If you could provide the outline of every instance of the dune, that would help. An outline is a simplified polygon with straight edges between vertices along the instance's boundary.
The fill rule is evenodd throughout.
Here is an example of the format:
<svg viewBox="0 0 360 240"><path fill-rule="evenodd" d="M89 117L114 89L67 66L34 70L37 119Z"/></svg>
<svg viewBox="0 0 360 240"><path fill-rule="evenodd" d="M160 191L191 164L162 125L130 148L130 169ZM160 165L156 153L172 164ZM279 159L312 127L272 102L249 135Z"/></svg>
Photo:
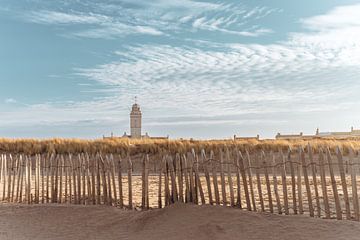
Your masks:
<svg viewBox="0 0 360 240"><path fill-rule="evenodd" d="M84 239L88 240L95 239L147 239L151 240L168 239L195 239L199 240L212 239L315 239L319 240L342 239L359 239L360 233L360 223L352 221L344 221L316 219L305 216L281 216L273 214L249 212L248 211L218 206L199 206L188 204L175 204L167 208L147 211L133 211L104 206L86 206L64 205L20 205L0 204L0 239Z"/></svg>

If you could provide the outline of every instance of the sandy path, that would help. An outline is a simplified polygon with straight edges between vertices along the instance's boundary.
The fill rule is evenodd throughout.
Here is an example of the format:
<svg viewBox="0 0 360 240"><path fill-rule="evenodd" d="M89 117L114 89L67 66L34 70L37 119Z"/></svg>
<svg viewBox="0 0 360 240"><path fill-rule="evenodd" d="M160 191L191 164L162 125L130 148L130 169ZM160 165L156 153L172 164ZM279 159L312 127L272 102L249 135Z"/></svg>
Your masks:
<svg viewBox="0 0 360 240"><path fill-rule="evenodd" d="M199 240L206 239L315 239L319 240L342 239L359 239L360 233L360 222L316 219L302 216L282 216L250 212L217 206L200 206L179 204L163 209L144 212L129 211L103 206L32 205L12 205L2 204L0 208L0 239L88 239L183 239L195 239Z"/></svg>

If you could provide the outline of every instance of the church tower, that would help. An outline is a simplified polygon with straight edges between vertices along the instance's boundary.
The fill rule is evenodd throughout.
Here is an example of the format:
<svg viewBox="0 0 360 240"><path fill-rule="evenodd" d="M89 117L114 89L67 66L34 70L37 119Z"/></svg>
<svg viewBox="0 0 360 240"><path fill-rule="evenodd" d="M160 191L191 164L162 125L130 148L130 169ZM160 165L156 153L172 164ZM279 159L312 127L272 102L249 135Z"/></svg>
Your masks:
<svg viewBox="0 0 360 240"><path fill-rule="evenodd" d="M131 138L141 138L141 128L142 114L140 108L140 107L137 103L135 97L135 102L132 107L132 109L130 115L130 122Z"/></svg>

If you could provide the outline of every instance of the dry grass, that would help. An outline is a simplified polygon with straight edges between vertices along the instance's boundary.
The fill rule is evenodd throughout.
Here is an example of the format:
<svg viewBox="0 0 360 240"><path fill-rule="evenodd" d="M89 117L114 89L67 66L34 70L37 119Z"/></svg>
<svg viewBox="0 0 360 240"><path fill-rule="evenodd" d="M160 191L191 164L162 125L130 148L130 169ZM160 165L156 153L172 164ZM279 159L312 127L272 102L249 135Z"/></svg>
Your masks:
<svg viewBox="0 0 360 240"><path fill-rule="evenodd" d="M98 152L107 153L118 153L124 155L128 153L133 154L144 153L157 154L165 151L174 153L177 152L182 153L189 151L193 148L197 151L204 149L207 151L214 150L215 152L223 147L236 148L243 150L247 149L252 152L261 149L265 151L278 151L280 148L284 150L289 147L296 148L300 146L304 147L309 144L316 150L322 147L329 147L333 150L338 146L345 150L345 154L350 146L358 151L360 148L360 139L344 139L340 140L332 139L290 140L239 140L235 141L231 140L156 140L146 139L142 140L130 139L105 139L91 140L69 139L47 139L43 140L33 139L0 139L0 152L5 153L24 153L29 154L53 152L60 153L79 153L83 152L94 153Z"/></svg>

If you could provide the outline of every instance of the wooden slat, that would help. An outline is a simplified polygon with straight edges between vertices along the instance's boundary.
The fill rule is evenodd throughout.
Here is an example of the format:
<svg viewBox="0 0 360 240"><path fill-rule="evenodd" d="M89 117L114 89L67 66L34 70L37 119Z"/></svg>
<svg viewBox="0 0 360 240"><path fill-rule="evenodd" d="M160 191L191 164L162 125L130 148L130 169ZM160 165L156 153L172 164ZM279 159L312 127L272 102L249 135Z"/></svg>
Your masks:
<svg viewBox="0 0 360 240"><path fill-rule="evenodd" d="M273 181L273 185L276 202L277 206L278 214L282 214L282 210L281 203L278 191L277 173L277 170L276 157L274 153L271 150L270 157L272 161L272 167Z"/></svg>
<svg viewBox="0 0 360 240"><path fill-rule="evenodd" d="M287 188L286 168L286 158L284 155L282 150L280 148L280 154L282 161L281 175L282 179L283 196L284 206L284 211L286 215L289 215L288 195Z"/></svg>
<svg viewBox="0 0 360 240"><path fill-rule="evenodd" d="M240 169L238 153L236 149L235 152L235 153L233 158L235 171L236 173L236 180L237 190L236 195L237 193L236 202L236 206L242 209L242 205L241 188L240 170Z"/></svg>
<svg viewBox="0 0 360 240"><path fill-rule="evenodd" d="M252 204L252 210L255 211L257 210L256 205L254 189L252 175L252 165L249 152L246 149L247 166L247 170L249 181L250 192L251 196Z"/></svg>
<svg viewBox="0 0 360 240"><path fill-rule="evenodd" d="M254 157L255 161L256 167L255 169L257 185L258 194L261 208L261 211L264 212L265 210L263 196L262 190L262 186L260 174L260 164L259 157L258 155Z"/></svg>
<svg viewBox="0 0 360 240"><path fill-rule="evenodd" d="M50 197L49 201L52 203L54 203L55 198L54 195L54 176L55 176L54 172L56 164L56 158L54 161L54 156L55 158L54 153L50 159L50 173L49 171L50 177L50 187L51 191L50 193Z"/></svg>
<svg viewBox="0 0 360 240"><path fill-rule="evenodd" d="M114 204L116 207L118 203L117 194L116 184L115 175L115 164L113 155L111 153L110 158L111 175L112 186L112 190L114 199Z"/></svg>
<svg viewBox="0 0 360 240"><path fill-rule="evenodd" d="M185 155L185 154L182 155L184 167L184 168L185 188L186 186L185 193L186 197L185 202L187 203L191 202L191 189L189 180L188 171L189 166L188 165L187 159ZM166 173L165 176L166 178Z"/></svg>
<svg viewBox="0 0 360 240"><path fill-rule="evenodd" d="M82 174L82 159L81 155L78 155L77 162L77 166L76 170L77 174L77 186L78 200L78 204L82 204L84 199L82 195L82 180L81 182ZM103 160L102 163L102 164L104 164ZM103 165L102 166L104 167ZM103 169L104 171L104 168Z"/></svg>
<svg viewBox="0 0 360 240"><path fill-rule="evenodd" d="M313 157L313 150L309 143L307 147L310 162L311 166L311 170L312 174L313 184L315 193L316 207L316 215L317 217L321 217L321 210L319 194L317 179L316 170L316 166Z"/></svg>
<svg viewBox="0 0 360 240"><path fill-rule="evenodd" d="M168 158L168 163L170 175L171 181L171 197L172 203L174 203L178 201L177 188L175 173L174 168L174 164L173 159L171 155L169 155Z"/></svg>
<svg viewBox="0 0 360 240"><path fill-rule="evenodd" d="M189 173L189 181L190 197L190 201L193 203L197 204L197 199L196 194L197 196L197 191L195 181L193 167L193 161L191 153L188 153L187 160L188 167Z"/></svg>
<svg viewBox="0 0 360 240"><path fill-rule="evenodd" d="M145 159L145 197L146 209L149 209L150 208L149 199L149 168L150 170L149 163L149 156L150 155L146 154Z"/></svg>
<svg viewBox="0 0 360 240"><path fill-rule="evenodd" d="M213 185L215 197L215 201L218 206L220 203L219 189L218 185L217 172L217 163L215 159L214 153L215 152L211 151L210 156L212 167L212 171Z"/></svg>
<svg viewBox="0 0 360 240"><path fill-rule="evenodd" d="M195 162L194 160L195 165L194 163L195 176L197 187L199 191L201 202L203 206L205 203L205 198L203 190L202 185L199 174L199 162L198 158L193 149L193 155Z"/></svg>
<svg viewBox="0 0 360 240"><path fill-rule="evenodd" d="M13 161L14 163L12 156L12 154L9 154L8 164L8 168L7 183L7 201L10 202L11 200L11 185L12 179L11 175L12 177Z"/></svg>
<svg viewBox="0 0 360 240"><path fill-rule="evenodd" d="M62 195L63 175L63 170L64 160L62 155L61 154L59 161L59 186L58 199L58 203L62 203L62 196L63 194Z"/></svg>
<svg viewBox="0 0 360 240"><path fill-rule="evenodd" d="M20 187L19 198L19 203L23 202L22 201L23 189L24 171L24 170L26 162L26 158L24 157L22 162L21 169Z"/></svg>
<svg viewBox="0 0 360 240"><path fill-rule="evenodd" d="M66 158L66 156L62 156L64 164L64 173L65 177L64 182L65 180L64 185L65 189L64 190L64 202L67 203L68 201L68 173L69 171L68 162Z"/></svg>
<svg viewBox="0 0 360 240"><path fill-rule="evenodd" d="M231 168L231 163L232 165L230 158L230 153L228 148L226 148L226 157L227 173L229 186L230 198L230 206L233 207L235 206L234 192L233 185L232 175Z"/></svg>
<svg viewBox="0 0 360 240"><path fill-rule="evenodd" d="M18 165L18 156L16 155L15 154L12 172L12 179L11 183L12 181L11 189L10 202L13 202L14 200L15 185L17 173Z"/></svg>
<svg viewBox="0 0 360 240"><path fill-rule="evenodd" d="M294 163L292 162L291 155L291 148L288 148L287 157L287 161L289 164L291 177L292 195L292 201L294 214L296 214L298 213L297 204L296 185L296 181L295 174Z"/></svg>
<svg viewBox="0 0 360 240"><path fill-rule="evenodd" d="M20 183L22 171L23 157L21 154L19 157L19 162L17 174L17 180L16 193L15 202L19 203L19 199Z"/></svg>
<svg viewBox="0 0 360 240"><path fill-rule="evenodd" d="M30 204L31 204L32 200L31 191L31 184L32 186L31 181L31 158L28 158L27 161L27 165L28 169L27 167L28 172L27 177L27 203Z"/></svg>
<svg viewBox="0 0 360 240"><path fill-rule="evenodd" d="M85 205L87 200L86 195L86 159L84 154L81 154L81 163L80 167L82 190L82 204L84 204Z"/></svg>
<svg viewBox="0 0 360 240"><path fill-rule="evenodd" d="M224 155L223 150L220 150L220 172L221 188L222 196L223 206L226 206L227 204L226 187L225 177L224 170Z"/></svg>
<svg viewBox="0 0 360 240"><path fill-rule="evenodd" d="M119 207L122 208L123 208L123 203L124 205L123 198L123 194L122 177L122 164L121 166L122 161L121 156L119 156L118 165L117 164L118 170L118 182L119 198Z"/></svg>
<svg viewBox="0 0 360 240"><path fill-rule="evenodd" d="M1 156L2 160L2 175L3 191L2 200L5 201L6 197L6 186L7 170L7 159L6 155L2 154Z"/></svg>
<svg viewBox="0 0 360 240"><path fill-rule="evenodd" d="M165 178L164 182L165 186L164 185L165 191L165 206L167 206L171 204L170 196L169 181L169 168L167 159L168 159L167 155L166 154L163 158L164 174Z"/></svg>
<svg viewBox="0 0 360 240"><path fill-rule="evenodd" d="M301 161L303 172L305 184L307 195L308 204L310 217L314 217L314 212L312 200L312 194L309 181L307 170L307 165L305 157L305 155L304 151L302 147L300 147L299 152L300 150Z"/></svg>
<svg viewBox="0 0 360 240"><path fill-rule="evenodd" d="M130 156L130 154L129 154L127 159L128 161L128 201L129 209L133 209L133 205L132 190L132 162Z"/></svg>
<svg viewBox="0 0 360 240"><path fill-rule="evenodd" d="M211 181L208 166L208 162L205 151L203 148L201 151L201 163L203 167L207 186L207 191L209 200L209 204L212 205L213 205L213 198L212 196Z"/></svg>
<svg viewBox="0 0 360 240"><path fill-rule="evenodd" d="M110 163L109 156L106 156L105 163L106 176L107 180L107 186L108 192L107 197L108 201L108 205L112 206L112 193L111 176L111 167Z"/></svg>
<svg viewBox="0 0 360 240"><path fill-rule="evenodd" d="M162 207L162 177L163 165L163 161L160 161L159 167L159 171L158 188L158 208L161 209Z"/></svg>
<svg viewBox="0 0 360 240"><path fill-rule="evenodd" d="M329 147L328 149L327 147L327 160L329 168L329 171L331 179L331 184L332 186L335 203L336 209L336 217L338 220L342 220L342 212L338 194L337 185L334 174L332 159L332 158Z"/></svg>
<svg viewBox="0 0 360 240"><path fill-rule="evenodd" d="M324 204L325 212L325 218L329 219L330 217L330 210L328 197L326 180L325 167L324 157L324 153L322 149L320 149L319 152L319 165L321 181L322 195Z"/></svg>
<svg viewBox="0 0 360 240"><path fill-rule="evenodd" d="M10 202L14 202L15 188L16 177L17 175L18 169L19 159L18 155L15 155L13 166L12 177L11 195L11 197Z"/></svg>
<svg viewBox="0 0 360 240"><path fill-rule="evenodd" d="M241 176L243 183L244 192L247 206L247 210L250 211L252 210L250 198L250 194L249 193L247 180L246 173L245 169L244 162L245 161L243 156L241 152L239 151L237 151L237 161L239 164L239 165Z"/></svg>
<svg viewBox="0 0 360 240"><path fill-rule="evenodd" d="M337 147L337 156L339 167L341 181L343 192L344 199L345 205L346 215L346 219L350 220L351 218L351 214L349 197L348 192L346 180L344 165L342 153L339 147Z"/></svg>
<svg viewBox="0 0 360 240"><path fill-rule="evenodd" d="M175 160L176 164L176 169L178 182L179 188L179 200L180 202L184 202L183 186L183 182L182 167L181 161L180 154L176 154Z"/></svg>
<svg viewBox="0 0 360 240"><path fill-rule="evenodd" d="M303 214L304 213L303 206L302 186L302 170L301 155L302 154L298 153L297 170L297 182L298 204L299 214Z"/></svg>
<svg viewBox="0 0 360 240"><path fill-rule="evenodd" d="M72 155L67 156L70 158L68 158L69 166L69 170L68 168L69 172L69 202L70 204L74 202L73 197L74 195L72 190L73 186L72 182L73 178L73 170Z"/></svg>
<svg viewBox="0 0 360 240"><path fill-rule="evenodd" d="M108 188L107 184L106 173L105 162L101 154L100 155L101 171L102 184L103 194L104 204L107 205L108 205L109 202L108 197Z"/></svg>
<svg viewBox="0 0 360 240"><path fill-rule="evenodd" d="M59 175L59 155L56 156L55 173L55 181L54 192L53 196L52 196L54 200L53 201L53 202L58 203L58 191Z"/></svg>
<svg viewBox="0 0 360 240"><path fill-rule="evenodd" d="M272 194L270 182L268 170L268 165L266 160L266 156L263 150L261 153L262 164L264 168L265 179L267 190L268 199L269 205L269 209L272 214L274 212L273 207Z"/></svg>
<svg viewBox="0 0 360 240"><path fill-rule="evenodd" d="M357 168L355 164L357 163L354 161L354 151L351 146L349 149L349 162L351 174L352 195L352 201L354 210L355 220L358 221L360 220L360 215L359 202L357 190L357 172L356 170Z"/></svg>
<svg viewBox="0 0 360 240"><path fill-rule="evenodd" d="M146 209L146 202L145 191L146 193L145 187L146 183L145 176L146 163L145 162L145 156L143 156L142 159L142 179L141 177L142 183L142 189L141 187L142 193L142 199L141 206L143 210Z"/></svg>

